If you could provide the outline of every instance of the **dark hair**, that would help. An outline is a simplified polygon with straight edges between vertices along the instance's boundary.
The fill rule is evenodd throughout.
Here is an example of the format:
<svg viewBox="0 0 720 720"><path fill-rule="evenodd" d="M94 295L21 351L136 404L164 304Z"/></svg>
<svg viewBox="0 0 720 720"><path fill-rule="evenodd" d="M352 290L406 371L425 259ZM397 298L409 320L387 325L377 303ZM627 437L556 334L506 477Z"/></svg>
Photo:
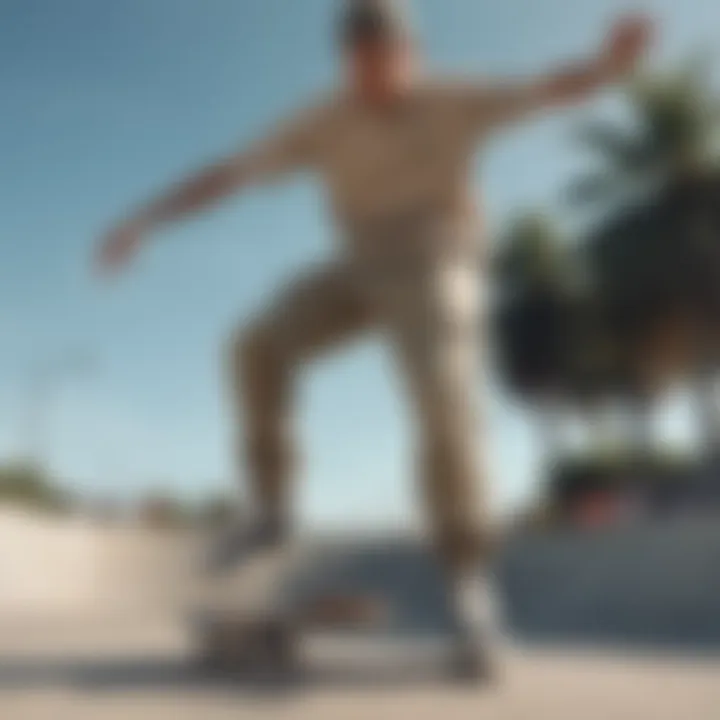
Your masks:
<svg viewBox="0 0 720 720"><path fill-rule="evenodd" d="M390 41L407 38L410 34L409 22L401 7L393 0L346 0L345 6L341 14L339 24L339 37L343 46L350 47L366 41Z"/></svg>

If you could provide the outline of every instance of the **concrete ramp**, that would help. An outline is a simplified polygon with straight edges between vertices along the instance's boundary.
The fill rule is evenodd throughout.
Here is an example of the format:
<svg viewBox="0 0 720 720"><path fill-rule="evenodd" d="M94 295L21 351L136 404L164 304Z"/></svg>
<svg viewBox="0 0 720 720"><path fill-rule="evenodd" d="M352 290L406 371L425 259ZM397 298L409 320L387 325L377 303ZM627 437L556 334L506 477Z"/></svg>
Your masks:
<svg viewBox="0 0 720 720"><path fill-rule="evenodd" d="M694 518L653 526L637 526L598 533L573 533L519 537L509 542L496 568L510 630L519 638L590 643L680 644L720 648L720 522ZM200 539L190 534L152 532L135 527L107 527L80 520L61 520L4 510L0 514L0 614L27 613L50 615L67 612L134 609L185 612L205 590L195 572ZM397 537L375 540L329 538L298 543L288 571L279 573L280 582L270 574L238 577L239 585L226 584L227 601L253 596L260 602L274 593L300 603L325 594L382 596L388 599L392 622L382 630L398 634L442 632L447 629L448 617L440 571L419 541Z"/></svg>
<svg viewBox="0 0 720 720"><path fill-rule="evenodd" d="M96 576L97 538L87 522L38 516L13 509L0 510L0 612L38 612L71 610L88 602L91 590L98 582Z"/></svg>
<svg viewBox="0 0 720 720"><path fill-rule="evenodd" d="M30 513L14 509L1 509L0 514L0 614L62 614L68 612L156 606L166 608L179 603L187 596L191 586L193 560L197 545L193 538L179 534L157 533L135 527L111 527L83 519L61 518Z"/></svg>
<svg viewBox="0 0 720 720"><path fill-rule="evenodd" d="M521 637L575 641L710 646L720 648L720 523L714 518L689 518L661 524L621 528L599 532L531 536L517 539L509 545L498 571L506 599L508 618L513 631Z"/></svg>

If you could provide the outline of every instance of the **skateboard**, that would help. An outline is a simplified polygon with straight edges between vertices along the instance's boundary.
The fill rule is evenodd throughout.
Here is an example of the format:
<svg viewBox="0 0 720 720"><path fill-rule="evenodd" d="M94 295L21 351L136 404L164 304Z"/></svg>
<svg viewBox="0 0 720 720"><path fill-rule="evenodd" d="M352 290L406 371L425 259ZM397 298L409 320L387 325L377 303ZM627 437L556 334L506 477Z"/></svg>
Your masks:
<svg viewBox="0 0 720 720"><path fill-rule="evenodd" d="M452 618L445 594L441 569L421 540L392 538L380 540L330 538L299 543L291 549L268 551L212 583L202 601L196 605L194 628L197 657L206 668L217 670L242 669L297 669L301 664L302 638L311 633L348 634L365 638L439 637L448 635L452 627Z"/></svg>

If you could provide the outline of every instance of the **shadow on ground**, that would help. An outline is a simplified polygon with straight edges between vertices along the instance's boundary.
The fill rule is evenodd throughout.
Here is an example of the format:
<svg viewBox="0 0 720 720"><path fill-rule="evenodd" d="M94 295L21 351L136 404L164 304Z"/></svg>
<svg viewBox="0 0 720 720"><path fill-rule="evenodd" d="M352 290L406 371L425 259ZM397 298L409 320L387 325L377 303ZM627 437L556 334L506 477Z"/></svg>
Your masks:
<svg viewBox="0 0 720 720"><path fill-rule="evenodd" d="M67 688L86 693L165 692L226 692L271 701L280 701L317 688L344 690L390 691L457 684L442 661L422 662L412 661L389 664L366 663L336 664L280 674L256 672L236 672L222 673L210 672L181 658L165 657L149 659L140 656L100 661L92 659L80 660L0 662L0 691L11 691L56 688Z"/></svg>

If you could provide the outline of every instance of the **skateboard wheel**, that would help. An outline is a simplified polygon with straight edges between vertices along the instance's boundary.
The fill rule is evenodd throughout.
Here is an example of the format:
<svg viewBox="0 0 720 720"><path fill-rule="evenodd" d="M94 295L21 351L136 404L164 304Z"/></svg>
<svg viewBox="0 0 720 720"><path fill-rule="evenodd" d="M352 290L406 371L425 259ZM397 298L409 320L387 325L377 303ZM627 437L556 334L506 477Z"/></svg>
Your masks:
<svg viewBox="0 0 720 720"><path fill-rule="evenodd" d="M204 624L197 632L197 655L201 666L213 670L286 670L295 666L297 638L284 623L271 621L261 623L247 621L217 620Z"/></svg>
<svg viewBox="0 0 720 720"><path fill-rule="evenodd" d="M251 648L257 664L271 669L286 670L296 665L297 657L297 638L292 629L282 622L268 622L256 630L251 643Z"/></svg>

